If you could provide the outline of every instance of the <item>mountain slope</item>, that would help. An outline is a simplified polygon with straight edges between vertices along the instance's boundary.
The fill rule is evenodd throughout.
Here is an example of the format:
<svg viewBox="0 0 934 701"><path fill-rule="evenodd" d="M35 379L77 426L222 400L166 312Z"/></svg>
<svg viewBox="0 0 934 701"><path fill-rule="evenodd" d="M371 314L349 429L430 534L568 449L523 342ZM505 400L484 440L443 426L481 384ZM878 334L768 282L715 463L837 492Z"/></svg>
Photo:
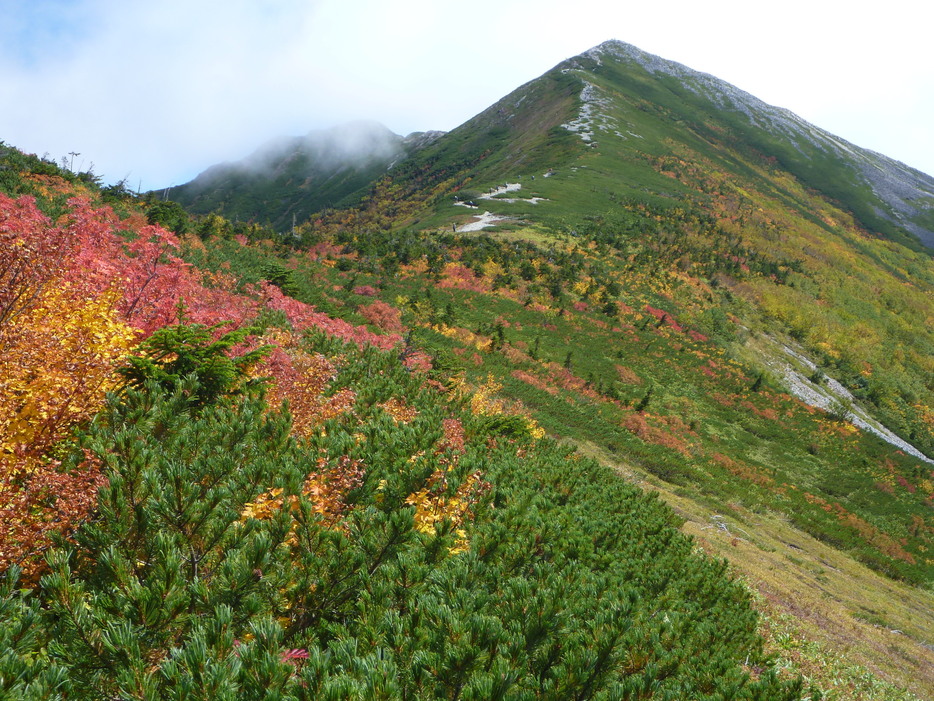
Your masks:
<svg viewBox="0 0 934 701"><path fill-rule="evenodd" d="M59 471L84 465L104 482L98 517L81 526L99 483L84 483L82 506L65 524L76 543L45 560L31 547L33 574L55 567L30 595L13 585L0 590L0 630L0 684L69 681L77 693L188 693L215 660L218 687L278 689L298 697L495 697L508 681L518 697L800 698L799 671L841 699L930 697L934 689L932 473L924 458L932 453L934 267L908 232L886 234L816 187L838 156L784 165L740 110L726 110L673 75L651 71L614 43L560 65L388 171L355 206L317 216L288 236L215 217L178 239L150 226L163 203L137 203L124 192L103 192L120 216L72 198L77 184L36 161L28 176L0 168L11 193L39 195L47 220L23 200L2 199L6 236L85 242L37 299L114 304L109 295L85 295L83 285L114 286L116 320L144 318L158 341L198 338L155 327L182 316L209 324L234 319L278 348L258 374L271 377L267 396L217 397L215 406L185 408L210 399L182 379L176 361L218 346L130 361L162 381L121 395L81 434L79 450L32 441L27 454L44 482L15 482L18 532L30 533L38 512L49 543L62 526L45 484L81 475ZM67 353L33 352L29 338L62 339L57 304L39 304L7 335L22 352L4 359L30 382L55 375L26 389L51 403L63 382L87 377ZM782 384L791 379L814 394L834 395L839 380L861 407L807 405ZM918 448L912 455L855 426L854 414L875 416ZM32 426L41 413L9 391L6 399ZM107 318L87 308L88 339ZM697 546L731 562L734 581ZM852 170L831 184L854 194ZM42 248L12 245L3 252L22 257ZM112 372L121 353L112 350L103 365ZM797 150L781 139L776 154Z"/></svg>
<svg viewBox="0 0 934 701"><path fill-rule="evenodd" d="M892 430L934 452L928 409L934 403L930 378L934 341L930 322L933 275L929 251L912 231L931 234L918 223L930 214L925 193L934 192L933 179L846 143L717 79L613 41L567 61L516 91L404 162L373 187L359 207L317 220L308 229L313 237L332 231L412 226L423 229L482 229L492 222L515 229L523 226L552 234L598 230L602 241L658 249L665 259L717 286L722 284L808 347L820 363L836 368L857 399L870 401ZM668 221L654 242L638 234ZM881 174L870 182L861 175L866 169Z"/></svg>
<svg viewBox="0 0 934 701"><path fill-rule="evenodd" d="M299 229L307 245L328 254L295 261L297 274L345 289L320 301L362 315L367 303L353 289L372 289L385 304L395 305L414 338L446 366L457 367L476 382L495 377L503 394L524 406L549 430L662 493L689 518L693 532L757 583L764 596L869 665L892 665L887 673L926 694L934 687L930 673L931 587L934 580L931 459L934 454L934 268L930 252L897 216L898 201L884 202L860 173L870 164L920 207L931 179L851 146L713 79L610 41L526 84L393 170L358 207L319 217ZM867 415L913 446L910 454L859 428ZM893 591L864 566L911 586ZM848 623L830 631L826 621L843 619ZM883 651L904 641L896 655Z"/></svg>
<svg viewBox="0 0 934 701"><path fill-rule="evenodd" d="M591 71L596 75L617 74L619 65L639 66L686 104L696 107L736 132L725 136L726 143L742 148L743 144L757 149L765 156L775 158L779 164L804 182L851 209L866 227L891 235L897 235L896 227L904 228L930 248L934 248L934 178L880 154L853 145L805 121L788 110L771 106L721 80L649 54L623 42L609 41L570 61L573 70ZM715 139L724 138L710 130L708 125L695 123L699 134ZM665 104L657 92L653 97L657 103Z"/></svg>
<svg viewBox="0 0 934 701"><path fill-rule="evenodd" d="M581 561L639 586L657 575L620 547L661 548L667 529L631 530L625 520L644 512L615 475L663 496L701 547L729 560L764 613L759 625L777 667L803 670L841 698L909 698L934 694L933 524L934 476L927 461L934 452L934 269L930 254L911 233L882 218L886 208L839 151L805 140L795 123L764 130L767 109L713 79L681 69L650 69L658 60L613 41L557 67L389 170L354 206L320 214L282 238L243 226L192 227L181 254L217 288L267 294L278 303L257 313L262 327L287 325L297 311L328 329L366 324L387 333L353 336L391 345L403 365L334 348L313 331L302 339L306 351L318 352L342 374L312 406L324 412L359 391L353 412L337 416L311 443L339 455L372 458L375 476L357 498L375 506L387 502L378 478L395 465L408 472L439 456L430 439L443 433L414 391L437 392L474 418L475 454L504 490L523 484L523 552L580 572ZM529 434L537 426L579 451L545 470L532 469L535 455L513 441ZM668 608L673 598L651 594L650 622L689 622L701 611ZM375 600L425 563L402 560L366 594ZM892 429L916 451L900 449L861 429L866 416ZM718 650L725 635L703 623L685 651ZM418 582L444 582L445 600L470 611L467 592L440 574ZM629 642L613 673L646 669L647 660ZM474 554L482 561L499 553L495 521ZM677 580L689 599L709 589L700 576L684 583L678 556ZM591 621L589 590L603 597L603 585L572 590ZM597 457L609 469L577 471L581 454ZM409 386L401 404L387 400L387 384ZM388 627L366 633L376 646L393 622L374 613ZM657 636L662 649L682 635L679 629ZM474 571L456 569L461 583L477 582ZM618 517L623 529L609 532L597 527ZM743 672L758 680L766 668L754 664ZM456 624L451 639L473 646ZM496 499L494 517L513 518ZM406 615L420 612L403 593ZM869 669L892 683L880 686ZM727 658L745 659L734 647Z"/></svg>
<svg viewBox="0 0 934 701"><path fill-rule="evenodd" d="M673 142L711 156L714 151L725 170L751 174L742 160L766 161L853 214L864 229L914 247L934 248L934 178L880 154L855 146L807 122L787 110L769 105L724 81L642 51L620 41L609 41L565 62L507 96L448 135L432 132L401 138L377 124L360 123L272 142L242 161L214 166L189 183L166 190L169 196L197 215L216 211L228 217L273 224L280 230L321 210L343 206L364 194L391 164L397 166L394 182L421 193L442 181L459 188L466 181L490 180L538 173L572 164L584 149L610 150L627 162L627 172L618 183L666 196L679 193L652 177L657 167L645 158L670 156ZM591 206L602 204L591 195L580 202ZM397 167L409 157L409 167Z"/></svg>
<svg viewBox="0 0 934 701"><path fill-rule="evenodd" d="M0 696L13 699L188 698L382 699L717 699L799 701L816 696L797 675L778 675L764 652L751 592L677 530L681 520L662 501L620 480L614 472L546 438L534 420L433 362L394 332L377 334L315 309L297 297L328 297L336 287L323 281L353 259L328 257L320 276L307 275L308 252L274 246L265 232L244 225L230 237L179 237L147 222L146 203L120 188L101 188L36 158L0 146L0 386ZM370 323L401 328L390 306L373 301L362 312ZM345 293L370 300L376 290L349 285Z"/></svg>
<svg viewBox="0 0 934 701"><path fill-rule="evenodd" d="M437 137L439 133L415 134L402 138L377 123L351 123L327 130L311 132L303 137L281 138L268 143L243 160L213 166L188 183L166 189L164 194L194 213L205 214L217 212L229 218L274 225L281 230L321 209L336 205L369 185L397 161Z"/></svg>

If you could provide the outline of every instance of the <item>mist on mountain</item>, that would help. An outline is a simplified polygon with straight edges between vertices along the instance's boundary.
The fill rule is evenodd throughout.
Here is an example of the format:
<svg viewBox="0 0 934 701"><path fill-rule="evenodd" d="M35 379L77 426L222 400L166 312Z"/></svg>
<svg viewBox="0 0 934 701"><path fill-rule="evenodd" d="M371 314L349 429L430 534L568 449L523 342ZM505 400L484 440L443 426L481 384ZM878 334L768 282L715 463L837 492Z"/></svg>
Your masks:
<svg viewBox="0 0 934 701"><path fill-rule="evenodd" d="M161 191L162 196L176 201L196 214L219 213L231 218L285 227L322 209L339 205L388 169L414 147L432 135L421 135L421 139L399 136L377 122L357 121L295 137L282 137L271 140L243 159L212 166L188 183Z"/></svg>

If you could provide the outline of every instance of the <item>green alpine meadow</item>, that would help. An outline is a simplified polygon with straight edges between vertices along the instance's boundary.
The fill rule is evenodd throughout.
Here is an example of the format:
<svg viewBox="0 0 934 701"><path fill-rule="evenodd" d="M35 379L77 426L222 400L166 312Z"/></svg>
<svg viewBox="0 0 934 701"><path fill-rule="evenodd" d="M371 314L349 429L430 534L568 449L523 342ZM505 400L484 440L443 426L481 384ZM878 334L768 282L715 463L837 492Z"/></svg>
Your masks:
<svg viewBox="0 0 934 701"><path fill-rule="evenodd" d="M610 40L526 83L453 131L399 135L368 121L269 142L241 161L218 164L186 184L139 194L0 142L0 699L160 699L754 701L922 700L934 692L934 178L835 136L716 78Z"/></svg>

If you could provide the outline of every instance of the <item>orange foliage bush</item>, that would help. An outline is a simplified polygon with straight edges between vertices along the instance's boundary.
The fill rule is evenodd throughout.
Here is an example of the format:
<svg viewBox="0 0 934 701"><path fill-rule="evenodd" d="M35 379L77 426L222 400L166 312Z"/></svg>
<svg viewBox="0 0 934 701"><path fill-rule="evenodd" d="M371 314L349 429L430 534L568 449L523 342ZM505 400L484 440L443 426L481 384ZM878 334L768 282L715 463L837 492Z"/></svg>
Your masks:
<svg viewBox="0 0 934 701"><path fill-rule="evenodd" d="M433 369L433 365L431 356L423 351L407 348L402 356L402 360L404 367L413 372L421 372L426 373Z"/></svg>
<svg viewBox="0 0 934 701"><path fill-rule="evenodd" d="M115 368L134 343L134 331L116 319L112 296L106 295L94 300L75 299L68 286L46 288L34 301L34 305L0 327L0 475L0 485L34 470L45 451L66 436L73 424L89 419L102 406L105 394L117 385Z"/></svg>
<svg viewBox="0 0 934 701"><path fill-rule="evenodd" d="M672 449L686 456L690 456L690 447L687 442L665 429L651 425L644 414L637 412L631 412L623 419L622 426L646 442Z"/></svg>
<svg viewBox="0 0 934 701"><path fill-rule="evenodd" d="M455 544L449 549L450 555L465 552L469 547L465 531L459 527L472 518L476 507L492 488L491 484L483 479L480 472L471 473L452 495L447 494L448 488L448 472L440 468L431 475L425 487L409 496L405 503L415 507L415 529L420 532L432 535L442 523L449 522L454 527L456 538Z"/></svg>
<svg viewBox="0 0 934 701"><path fill-rule="evenodd" d="M337 464L329 465L326 458L319 458L316 465L316 471L308 476L302 486L302 494L310 501L312 511L321 518L324 526L328 528L341 528L341 520L349 508L344 499L351 490L362 485L365 477L365 471L362 461L345 456L338 457ZM297 513L299 502L298 495L284 496L282 488L276 488L260 494L253 502L247 503L241 513L241 522L251 518L259 520L269 519L286 505L293 513ZM298 544L295 537L296 521L292 527L286 540L287 544L294 545Z"/></svg>
<svg viewBox="0 0 934 701"><path fill-rule="evenodd" d="M53 534L62 534L68 537L91 513L96 505L96 493L105 481L101 473L101 463L93 456L88 455L86 460L74 470L65 472L60 470L58 461L50 461L24 478L16 489L0 489L0 573L13 564L21 566L24 583L33 583L43 571L42 553L53 544Z"/></svg>
<svg viewBox="0 0 934 701"><path fill-rule="evenodd" d="M558 395L558 390L554 385L550 384L530 373L526 371L517 369L512 371L511 376L515 378L552 395Z"/></svg>
<svg viewBox="0 0 934 701"><path fill-rule="evenodd" d="M401 322L401 312L396 308L380 300L376 300L368 304L359 306L358 311L367 321L380 329L389 333L398 334L404 334L405 328Z"/></svg>
<svg viewBox="0 0 934 701"><path fill-rule="evenodd" d="M415 408L408 405L402 400L393 397L382 403L376 404L392 417L395 422L404 424L412 421L419 414Z"/></svg>
<svg viewBox="0 0 934 701"><path fill-rule="evenodd" d="M117 386L116 365L135 343L136 332L121 321L116 309L120 297L114 290L92 294L90 278L80 279L80 242L99 233L97 227L70 235L50 223L29 197L14 200L0 194L0 414L0 571L15 563L22 565L27 576L34 574L53 531L70 532L92 507L100 477L96 464L66 474L59 470L59 462L48 457L50 449L69 435L74 425L90 419L102 406L106 392Z"/></svg>
<svg viewBox="0 0 934 701"><path fill-rule="evenodd" d="M330 396L325 395L326 389L336 376L337 368L335 362L320 354L311 354L301 349L294 335L284 332L277 332L261 339L276 346L268 356L254 368L254 375L270 377L268 395L270 406L276 406L287 400L292 418L292 434L301 437L307 437L321 423L351 410L356 400L356 394L350 388L345 388Z"/></svg>
<svg viewBox="0 0 934 701"><path fill-rule="evenodd" d="M769 486L774 482L773 478L756 470L756 469L746 464L734 460L725 455L716 452L711 458L717 463L726 469L731 473L741 478L752 482L761 486Z"/></svg>
<svg viewBox="0 0 934 701"><path fill-rule="evenodd" d="M616 364L614 367L621 382L626 384L641 385L643 381L632 369L622 365Z"/></svg>
<svg viewBox="0 0 934 701"><path fill-rule="evenodd" d="M440 451L450 451L456 454L460 454L464 451L466 439L465 431L462 422L458 419L451 418L442 420L443 438L438 449Z"/></svg>

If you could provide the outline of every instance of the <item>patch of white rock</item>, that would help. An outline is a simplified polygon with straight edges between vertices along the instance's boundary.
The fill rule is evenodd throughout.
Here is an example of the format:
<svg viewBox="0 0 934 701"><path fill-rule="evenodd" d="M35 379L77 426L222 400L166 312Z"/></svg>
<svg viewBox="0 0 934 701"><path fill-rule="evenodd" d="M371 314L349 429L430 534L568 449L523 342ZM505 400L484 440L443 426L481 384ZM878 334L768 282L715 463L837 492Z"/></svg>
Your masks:
<svg viewBox="0 0 934 701"><path fill-rule="evenodd" d="M506 183L495 188L491 188L488 192L478 196L478 199L513 204L519 202L535 204L547 199L540 197L524 198L511 198L499 197L504 194L521 190L521 183ZM484 211L482 215L477 215L475 220L456 227L456 231L461 232L479 231L489 226L493 226L499 222L511 219L510 217L495 214L489 211ZM478 205L471 201L456 200L453 205L466 207L472 209L479 209ZM550 173L544 173L544 177L549 177Z"/></svg>
<svg viewBox="0 0 934 701"><path fill-rule="evenodd" d="M607 114L606 110L612 106L612 101L604 95L600 91L594 84L582 79L584 86L580 94L581 106L577 119L561 125L567 130L578 134L583 141L593 144L595 129L605 133L612 133L619 138L624 140L630 137L642 138L642 136L627 129L628 136L621 132L618 122ZM565 68L562 72L576 71L579 69Z"/></svg>
<svg viewBox="0 0 934 701"><path fill-rule="evenodd" d="M821 383L813 382L798 369L804 367L813 374L818 369L817 365L800 352L777 340L770 337L764 337L770 347L769 357L764 359L769 368L778 375L791 393L806 404L827 411L834 411L844 407L847 421L858 428L872 433L911 456L928 463L934 464L933 460L870 416L865 410L855 404L855 398L845 387L836 380L826 376Z"/></svg>

